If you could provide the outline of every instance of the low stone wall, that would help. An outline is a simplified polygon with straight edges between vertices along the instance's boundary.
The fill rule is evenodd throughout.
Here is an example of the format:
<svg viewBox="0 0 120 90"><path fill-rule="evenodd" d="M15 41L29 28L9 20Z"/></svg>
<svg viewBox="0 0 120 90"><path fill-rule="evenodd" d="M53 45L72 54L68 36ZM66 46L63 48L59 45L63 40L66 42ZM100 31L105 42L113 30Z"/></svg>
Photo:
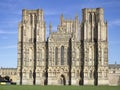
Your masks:
<svg viewBox="0 0 120 90"><path fill-rule="evenodd" d="M111 74L110 73L108 77L109 81L109 85L115 86L120 85L120 74L116 74L112 73Z"/></svg>

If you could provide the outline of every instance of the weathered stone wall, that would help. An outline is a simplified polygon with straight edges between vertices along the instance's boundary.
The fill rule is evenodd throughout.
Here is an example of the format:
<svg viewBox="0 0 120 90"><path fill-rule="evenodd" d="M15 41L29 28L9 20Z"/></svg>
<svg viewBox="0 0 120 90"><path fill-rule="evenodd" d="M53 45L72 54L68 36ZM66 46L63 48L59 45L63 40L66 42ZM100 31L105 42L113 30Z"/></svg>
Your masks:
<svg viewBox="0 0 120 90"><path fill-rule="evenodd" d="M17 80L17 68L0 68L0 74L2 77L9 76L10 78L10 80L11 78L13 82L16 82Z"/></svg>
<svg viewBox="0 0 120 90"><path fill-rule="evenodd" d="M109 76L108 74L109 81L109 85L120 85L120 64L110 64L109 67Z"/></svg>
<svg viewBox="0 0 120 90"><path fill-rule="evenodd" d="M112 73L111 75L111 73L107 76L109 76L109 85L116 86L116 85L120 85L120 74L116 74Z"/></svg>

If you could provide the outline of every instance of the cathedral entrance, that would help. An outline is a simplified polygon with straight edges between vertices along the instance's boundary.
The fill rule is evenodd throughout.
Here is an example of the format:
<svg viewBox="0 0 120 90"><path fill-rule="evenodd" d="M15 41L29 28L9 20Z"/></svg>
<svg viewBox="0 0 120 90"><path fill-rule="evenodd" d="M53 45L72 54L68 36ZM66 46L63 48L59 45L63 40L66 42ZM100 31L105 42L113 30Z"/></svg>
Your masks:
<svg viewBox="0 0 120 90"><path fill-rule="evenodd" d="M60 83L59 81L60 85L66 85L66 83L65 76L63 75L61 75L60 79Z"/></svg>

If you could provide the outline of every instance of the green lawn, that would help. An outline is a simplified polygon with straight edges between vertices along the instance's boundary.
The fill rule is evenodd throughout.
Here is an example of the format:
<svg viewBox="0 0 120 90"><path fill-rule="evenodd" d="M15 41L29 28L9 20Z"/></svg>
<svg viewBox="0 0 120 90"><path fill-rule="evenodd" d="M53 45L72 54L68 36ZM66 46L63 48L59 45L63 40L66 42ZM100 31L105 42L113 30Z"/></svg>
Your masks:
<svg viewBox="0 0 120 90"><path fill-rule="evenodd" d="M22 85L24 86L14 85L0 85L0 90L120 90L120 86L26 86Z"/></svg>

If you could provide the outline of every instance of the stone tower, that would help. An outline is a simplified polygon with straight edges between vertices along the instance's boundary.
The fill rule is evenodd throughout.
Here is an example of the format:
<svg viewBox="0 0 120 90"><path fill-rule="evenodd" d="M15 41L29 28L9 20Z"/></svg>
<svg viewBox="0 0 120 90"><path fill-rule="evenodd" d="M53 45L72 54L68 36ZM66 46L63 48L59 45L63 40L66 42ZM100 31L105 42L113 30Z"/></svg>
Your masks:
<svg viewBox="0 0 120 90"><path fill-rule="evenodd" d="M46 35L46 28L44 20L43 11L41 10L23 10L22 13L22 20L19 24L18 31L18 65L17 69L18 75L18 81L16 81L20 84L31 84L29 85L36 84L44 84L45 78L46 80L44 73L45 75L46 58L46 45L45 47L46 41L45 42Z"/></svg>
<svg viewBox="0 0 120 90"><path fill-rule="evenodd" d="M81 61L82 61L83 65L82 64L83 71L82 80L83 78L83 83L89 85L103 85L108 84L108 54L108 50L107 27L107 22L104 21L104 12L102 8L98 8L94 9L83 9L82 11L82 15L81 32L81 43L83 47L83 53L82 57L83 57Z"/></svg>

